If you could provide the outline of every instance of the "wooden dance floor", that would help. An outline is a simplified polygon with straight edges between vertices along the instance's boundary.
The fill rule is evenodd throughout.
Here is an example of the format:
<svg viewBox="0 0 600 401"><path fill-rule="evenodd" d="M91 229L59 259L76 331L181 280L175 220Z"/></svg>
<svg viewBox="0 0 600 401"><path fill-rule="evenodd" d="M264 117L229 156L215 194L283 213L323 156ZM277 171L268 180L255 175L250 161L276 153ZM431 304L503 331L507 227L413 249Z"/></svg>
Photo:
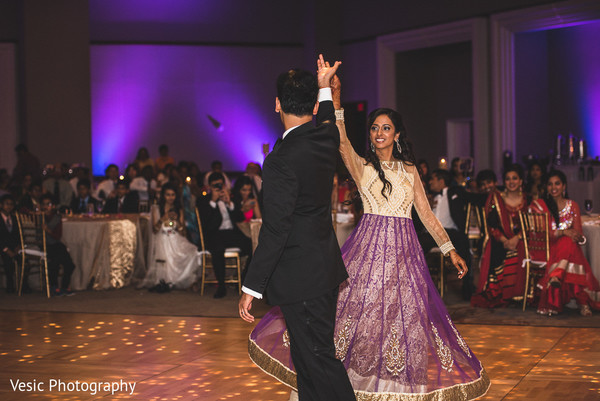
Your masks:
<svg viewBox="0 0 600 401"><path fill-rule="evenodd" d="M4 401L15 400L203 400L284 401L288 399L289 390L253 365L247 355L247 338L252 326L234 318L193 318L135 315L0 311L0 399ZM493 385L484 400L540 400L549 401L600 400L600 333L599 329L476 325L457 325L461 333L486 368ZM122 382L136 382L132 396L129 388L120 387L112 393L99 387L108 382L118 386ZM81 387L81 382L99 383L94 395L90 388ZM62 382L64 392L50 391L50 382L58 387ZM43 391L19 391L19 384L23 390L29 388Z"/></svg>

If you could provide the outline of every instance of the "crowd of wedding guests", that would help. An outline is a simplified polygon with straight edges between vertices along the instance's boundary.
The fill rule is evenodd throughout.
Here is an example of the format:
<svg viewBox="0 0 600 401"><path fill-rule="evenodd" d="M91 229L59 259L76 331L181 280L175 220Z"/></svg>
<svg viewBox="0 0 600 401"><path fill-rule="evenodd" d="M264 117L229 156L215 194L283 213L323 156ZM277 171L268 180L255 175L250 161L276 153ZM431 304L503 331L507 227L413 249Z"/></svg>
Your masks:
<svg viewBox="0 0 600 401"><path fill-rule="evenodd" d="M224 171L221 161L212 162L210 171L203 174L194 162L175 161L166 145L159 146L157 159L151 158L147 148L140 148L135 158L122 172L116 164L107 165L103 178L95 180L89 168L81 164L69 165L62 163L42 167L37 157L30 153L24 144L16 147L17 163L11 175L4 169L0 170L0 210L3 218L0 222L0 253L5 274L7 292L15 292L15 268L20 264L18 257L20 242L15 212L41 212L55 215L100 214L123 214L150 212L153 230L151 249L153 253L148 257L148 273L143 283L149 288L164 283L177 288L187 288L197 280L197 251L204 249L210 252L216 276L219 283L214 297L219 298L226 296L225 277L225 248L240 248L242 256L250 257L251 249L249 220L261 217L257 200L262 184L260 163L248 162L245 172L233 181ZM53 219L47 232L48 243L49 279L53 295L72 295L69 285L70 276L75 267L60 239L62 228L61 219ZM196 208L201 222L204 243L201 242ZM63 281L58 284L58 271L63 266ZM22 291L30 291L26 279Z"/></svg>
<svg viewBox="0 0 600 401"><path fill-rule="evenodd" d="M197 273L190 249L206 249L211 253L215 274L219 283L214 296L220 298L226 295L224 249L238 247L244 256L251 257L249 221L262 216L258 199L262 184L260 163L248 162L245 172L232 180L219 161L213 161L210 172L202 173L194 162L175 162L166 144L159 147L157 158L153 159L146 148L140 148L134 160L122 172L115 163L108 166L102 179L96 181L88 168L82 165L55 164L42 169L38 160L22 144L16 148L18 161L12 175L0 169L0 226L1 254L6 276L7 291L14 292L14 273L12 269L19 245L11 218L16 210L67 214L96 213L117 214L151 212L153 232L153 253L148 260L148 273L143 283L149 288L165 282L176 288L188 288L196 281ZM529 162L526 172L520 164L506 165L499 183L494 170L481 170L471 179L468 166L459 158L452 160L449 169L430 169L426 160L419 160L418 168L433 211L448 233L460 256L468 263L469 273L463 280L461 296L475 306L490 308L505 306L522 299L525 293L524 244L519 212L547 213L550 230L550 253L545 276L537 282L529 296L540 314L551 315L561 312L566 304L575 299L582 315L590 315L592 309L600 309L600 287L579 246L584 240L579 205L568 198L566 175L559 170L547 170L545 165L537 161ZM337 176L331 203L334 209L353 213L357 222L361 215L360 199L355 186L346 176ZM474 245L478 248L479 280L473 281L473 245L466 234L467 204L471 204L473 213L480 212L479 221L485 219L489 240ZM51 284L56 295L71 294L68 277L58 284L58 269L63 266L63 278L75 269L65 249L50 254ZM412 213L420 243L426 253L435 246L435 242ZM52 247L60 242L60 235L53 232ZM196 209L202 225L202 237L197 222ZM546 260L545 255L533 254L539 260Z"/></svg>
<svg viewBox="0 0 600 401"><path fill-rule="evenodd" d="M536 305L538 313L551 316L561 312L566 305L577 306L583 316L590 316L593 309L600 309L600 287L581 249L585 239L583 235L580 209L577 203L569 199L567 177L562 171L552 168L547 170L545 164L534 160L529 163L526 170L519 164L507 165L503 171L502 182L498 182L496 174L491 170L478 171L475 179L469 179L460 159L454 159L449 171L440 169L431 171L426 161L418 161L422 180L429 193L432 209L447 230L458 252L468 263L472 273L470 245L465 228L467 204L471 203L473 213L481 212L480 219L485 219L488 233L488 240L480 242L479 268L480 273L477 283L472 283L472 276L465 277L463 284L463 297L470 300L473 306L489 308L506 306L514 302L522 302L524 296L528 297L527 302ZM524 232L518 212L543 213L547 216L549 231L549 260L544 249L530 249L530 260L546 262L544 276L525 291L526 280ZM426 253L433 245L433 241L424 232L419 238Z"/></svg>

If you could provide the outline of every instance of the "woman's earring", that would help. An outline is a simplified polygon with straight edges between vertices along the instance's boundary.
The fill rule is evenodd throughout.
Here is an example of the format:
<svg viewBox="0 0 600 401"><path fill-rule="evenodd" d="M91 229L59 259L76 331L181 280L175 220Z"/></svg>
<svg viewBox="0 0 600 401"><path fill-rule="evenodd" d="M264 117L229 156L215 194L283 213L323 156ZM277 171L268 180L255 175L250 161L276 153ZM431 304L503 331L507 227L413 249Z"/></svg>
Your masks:
<svg viewBox="0 0 600 401"><path fill-rule="evenodd" d="M372 142L370 142L370 148L373 153L375 153L375 148Z"/></svg>
<svg viewBox="0 0 600 401"><path fill-rule="evenodd" d="M397 147L397 149L400 154L402 153L402 149L398 139L395 140Z"/></svg>

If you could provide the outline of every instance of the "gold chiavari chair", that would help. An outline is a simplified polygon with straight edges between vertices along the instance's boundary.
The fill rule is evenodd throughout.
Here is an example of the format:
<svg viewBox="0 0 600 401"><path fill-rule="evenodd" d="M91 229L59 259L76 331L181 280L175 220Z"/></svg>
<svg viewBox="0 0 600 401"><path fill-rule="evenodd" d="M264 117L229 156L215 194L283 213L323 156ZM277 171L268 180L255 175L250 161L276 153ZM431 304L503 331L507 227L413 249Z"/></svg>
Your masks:
<svg viewBox="0 0 600 401"><path fill-rule="evenodd" d="M17 213L17 219L21 244L21 265L17 275L18 285L18 294L21 296L26 269L29 267L31 273L31 268L37 267L40 275L40 284L45 291L48 298L51 296L48 275L48 269L46 243L45 220L45 215L42 213Z"/></svg>
<svg viewBox="0 0 600 401"><path fill-rule="evenodd" d="M523 312L526 307L527 299L533 299L537 280L545 275L545 268L550 256L549 231L549 226L548 213L539 213L519 212L519 217L523 233L523 238L525 253L524 267L526 268L526 275L525 290L523 300Z"/></svg>

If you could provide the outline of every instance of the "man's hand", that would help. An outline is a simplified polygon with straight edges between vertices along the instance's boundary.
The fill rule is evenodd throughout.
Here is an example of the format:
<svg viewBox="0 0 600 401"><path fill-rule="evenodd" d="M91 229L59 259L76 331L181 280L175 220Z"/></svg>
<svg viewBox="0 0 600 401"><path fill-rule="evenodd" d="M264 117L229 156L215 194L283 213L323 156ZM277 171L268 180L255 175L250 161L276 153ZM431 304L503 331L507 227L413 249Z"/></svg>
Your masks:
<svg viewBox="0 0 600 401"><path fill-rule="evenodd" d="M338 68L342 61L336 61L333 66L330 66L329 62L324 61L323 55L320 53L317 63L318 69L317 76L319 88L324 88L331 87L331 80L335 75Z"/></svg>
<svg viewBox="0 0 600 401"><path fill-rule="evenodd" d="M247 322L252 323L254 322L254 316L249 313L249 311L251 308L254 297L246 293L242 293L239 303L239 314L242 319Z"/></svg>

